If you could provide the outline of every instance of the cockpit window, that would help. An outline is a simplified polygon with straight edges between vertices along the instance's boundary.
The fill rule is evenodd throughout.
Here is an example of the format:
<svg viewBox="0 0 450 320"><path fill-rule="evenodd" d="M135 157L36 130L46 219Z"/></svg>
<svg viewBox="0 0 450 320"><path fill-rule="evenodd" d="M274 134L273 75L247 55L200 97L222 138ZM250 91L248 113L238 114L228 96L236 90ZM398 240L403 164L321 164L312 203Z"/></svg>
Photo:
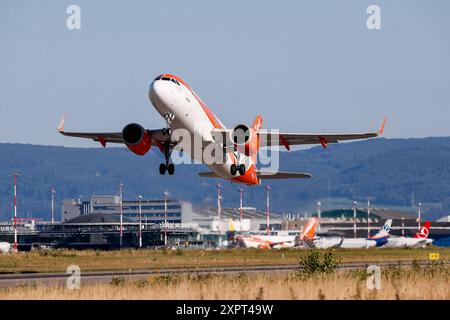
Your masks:
<svg viewBox="0 0 450 320"><path fill-rule="evenodd" d="M179 82L175 79L171 78L171 82L173 82L179 86L180 86Z"/></svg>
<svg viewBox="0 0 450 320"><path fill-rule="evenodd" d="M175 79L167 77L165 77L161 75L157 77L153 80L155 81L160 80L166 81L170 81L178 85L179 87L180 85L180 83Z"/></svg>

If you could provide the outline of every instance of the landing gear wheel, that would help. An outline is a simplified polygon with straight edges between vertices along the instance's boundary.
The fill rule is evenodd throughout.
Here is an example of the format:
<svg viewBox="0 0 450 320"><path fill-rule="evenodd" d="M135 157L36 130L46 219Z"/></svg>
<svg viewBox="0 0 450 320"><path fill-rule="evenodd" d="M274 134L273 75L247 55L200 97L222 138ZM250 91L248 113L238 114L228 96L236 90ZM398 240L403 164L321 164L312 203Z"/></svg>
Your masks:
<svg viewBox="0 0 450 320"><path fill-rule="evenodd" d="M240 164L239 166L239 170L238 168L240 175L244 175L246 171L245 165L244 164Z"/></svg>
<svg viewBox="0 0 450 320"><path fill-rule="evenodd" d="M167 165L167 170L169 175L173 175L175 170L174 164L172 163L171 163Z"/></svg>
<svg viewBox="0 0 450 320"><path fill-rule="evenodd" d="M163 135L168 135L169 137L172 133L170 128L163 128L162 131Z"/></svg>
<svg viewBox="0 0 450 320"><path fill-rule="evenodd" d="M237 172L237 166L234 164L233 163L230 167L230 172L232 176L235 176Z"/></svg>
<svg viewBox="0 0 450 320"><path fill-rule="evenodd" d="M166 171L167 167L164 163L161 163L159 167L159 171L161 175L164 175Z"/></svg>

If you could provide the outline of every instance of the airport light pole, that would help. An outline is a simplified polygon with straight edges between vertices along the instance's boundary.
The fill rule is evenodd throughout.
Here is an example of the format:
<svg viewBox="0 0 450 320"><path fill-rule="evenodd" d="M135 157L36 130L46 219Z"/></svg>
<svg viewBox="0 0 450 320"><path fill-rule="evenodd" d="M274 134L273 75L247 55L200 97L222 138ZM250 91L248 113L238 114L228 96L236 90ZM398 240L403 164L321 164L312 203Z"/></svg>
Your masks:
<svg viewBox="0 0 450 320"><path fill-rule="evenodd" d="M356 232L357 234L356 226L356 222L357 206L357 202L355 201L353 201L353 224L354 234L354 238L356 238Z"/></svg>
<svg viewBox="0 0 450 320"><path fill-rule="evenodd" d="M368 229L367 229L368 231L367 238L370 238L370 199L368 199L367 202L367 223Z"/></svg>
<svg viewBox="0 0 450 320"><path fill-rule="evenodd" d="M241 226L241 230L242 232L242 228L243 212L243 195L244 189L241 187L239 187L240 197L240 218Z"/></svg>
<svg viewBox="0 0 450 320"><path fill-rule="evenodd" d="M54 223L54 196L56 193L56 191L54 187L52 187L51 190L51 220L53 226Z"/></svg>
<svg viewBox="0 0 450 320"><path fill-rule="evenodd" d="M404 217L402 217L401 221L402 219L402 236L404 237L405 236L404 227Z"/></svg>
<svg viewBox="0 0 450 320"><path fill-rule="evenodd" d="M139 248L142 248L142 208L141 201L143 197L140 195L138 195L139 207Z"/></svg>
<svg viewBox="0 0 450 320"><path fill-rule="evenodd" d="M120 248L122 248L123 242L123 185L121 182L119 185L120 204Z"/></svg>
<svg viewBox="0 0 450 320"><path fill-rule="evenodd" d="M421 227L421 206L422 206L421 202L419 202L416 204L418 208L418 229L422 228Z"/></svg>
<svg viewBox="0 0 450 320"><path fill-rule="evenodd" d="M321 207L322 203L319 201L317 203L317 213L319 221L318 222L318 226L317 230L320 231L321 225Z"/></svg>
<svg viewBox="0 0 450 320"><path fill-rule="evenodd" d="M266 232L267 230L267 235L270 235L270 202L269 198L270 192L272 189L269 184L265 187L266 191L266 209L267 219L266 224L267 222L267 227Z"/></svg>
<svg viewBox="0 0 450 320"><path fill-rule="evenodd" d="M14 228L14 241L13 248L14 252L17 252L18 250L18 244L17 225L17 177L21 176L20 175L20 174L16 172L17 173L13 173L13 178L14 198L14 218L13 222Z"/></svg>
<svg viewBox="0 0 450 320"><path fill-rule="evenodd" d="M169 195L167 191L163 193L164 199L164 245L167 246L167 207L168 195Z"/></svg>
<svg viewBox="0 0 450 320"><path fill-rule="evenodd" d="M222 200L221 192L222 184L218 183L216 186L217 190L217 199L218 217L218 222L219 240L219 247L221 247L222 241L222 236L221 217L221 209L222 211L221 204L221 198Z"/></svg>

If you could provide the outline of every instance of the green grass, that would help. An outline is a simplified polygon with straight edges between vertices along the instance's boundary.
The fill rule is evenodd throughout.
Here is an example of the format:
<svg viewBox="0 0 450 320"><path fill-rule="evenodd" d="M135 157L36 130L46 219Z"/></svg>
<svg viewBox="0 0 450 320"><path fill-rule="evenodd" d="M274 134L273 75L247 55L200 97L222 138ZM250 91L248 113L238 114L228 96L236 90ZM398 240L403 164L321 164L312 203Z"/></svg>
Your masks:
<svg viewBox="0 0 450 320"><path fill-rule="evenodd" d="M187 268L223 266L263 265L282 264L297 264L302 257L307 254L308 250L288 249L277 250L255 249L234 249L230 250L134 250L112 251L98 251L88 250L84 251L64 250L57 250L49 252L21 252L14 254L0 255L0 273L49 272L65 272L68 265L78 265L82 271L107 270L128 270L174 268ZM351 262L401 261L410 260L428 260L429 253L440 253L440 260L450 260L450 248L443 248L431 247L424 249L381 249L377 248L365 249L336 249L336 255L342 263Z"/></svg>

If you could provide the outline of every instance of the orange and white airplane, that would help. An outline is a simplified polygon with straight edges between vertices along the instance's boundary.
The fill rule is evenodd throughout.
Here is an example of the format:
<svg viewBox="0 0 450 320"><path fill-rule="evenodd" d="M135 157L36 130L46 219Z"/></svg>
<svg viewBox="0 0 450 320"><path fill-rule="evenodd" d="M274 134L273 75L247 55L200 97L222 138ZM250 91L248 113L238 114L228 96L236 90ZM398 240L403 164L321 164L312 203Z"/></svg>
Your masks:
<svg viewBox="0 0 450 320"><path fill-rule="evenodd" d="M313 246L312 243L314 240L316 230L318 223L318 218L311 218L299 234L291 233L286 234L268 235L259 235L237 236L236 239L243 247L248 248L271 249L291 248L295 247L302 248L309 248Z"/></svg>
<svg viewBox="0 0 450 320"><path fill-rule="evenodd" d="M104 148L109 143L123 143L134 153L141 156L145 155L154 145L165 155L165 163L160 164L159 170L162 175L167 171L169 175L174 174L175 168L171 156L173 150L181 150L198 162L207 164L212 171L199 174L203 177L221 178L248 185L258 185L264 179L311 178L310 173L282 172L275 170L261 170L256 167L256 158L260 147L283 146L289 151L292 146L310 144L321 144L325 149L328 144L346 140L362 139L376 137L382 134L386 119L383 122L379 130L375 132L350 134L321 134L287 133L272 130L268 131L262 129L262 118L258 115L250 127L244 124L240 124L231 129L226 129L222 123L190 87L187 83L177 76L169 74L164 74L155 78L149 89L149 98L154 107L166 121L166 125L163 129L149 130L136 123L127 124L121 132L65 132L64 127L64 118L57 129L62 135L90 139L100 142ZM199 147L194 143L200 141Z"/></svg>

